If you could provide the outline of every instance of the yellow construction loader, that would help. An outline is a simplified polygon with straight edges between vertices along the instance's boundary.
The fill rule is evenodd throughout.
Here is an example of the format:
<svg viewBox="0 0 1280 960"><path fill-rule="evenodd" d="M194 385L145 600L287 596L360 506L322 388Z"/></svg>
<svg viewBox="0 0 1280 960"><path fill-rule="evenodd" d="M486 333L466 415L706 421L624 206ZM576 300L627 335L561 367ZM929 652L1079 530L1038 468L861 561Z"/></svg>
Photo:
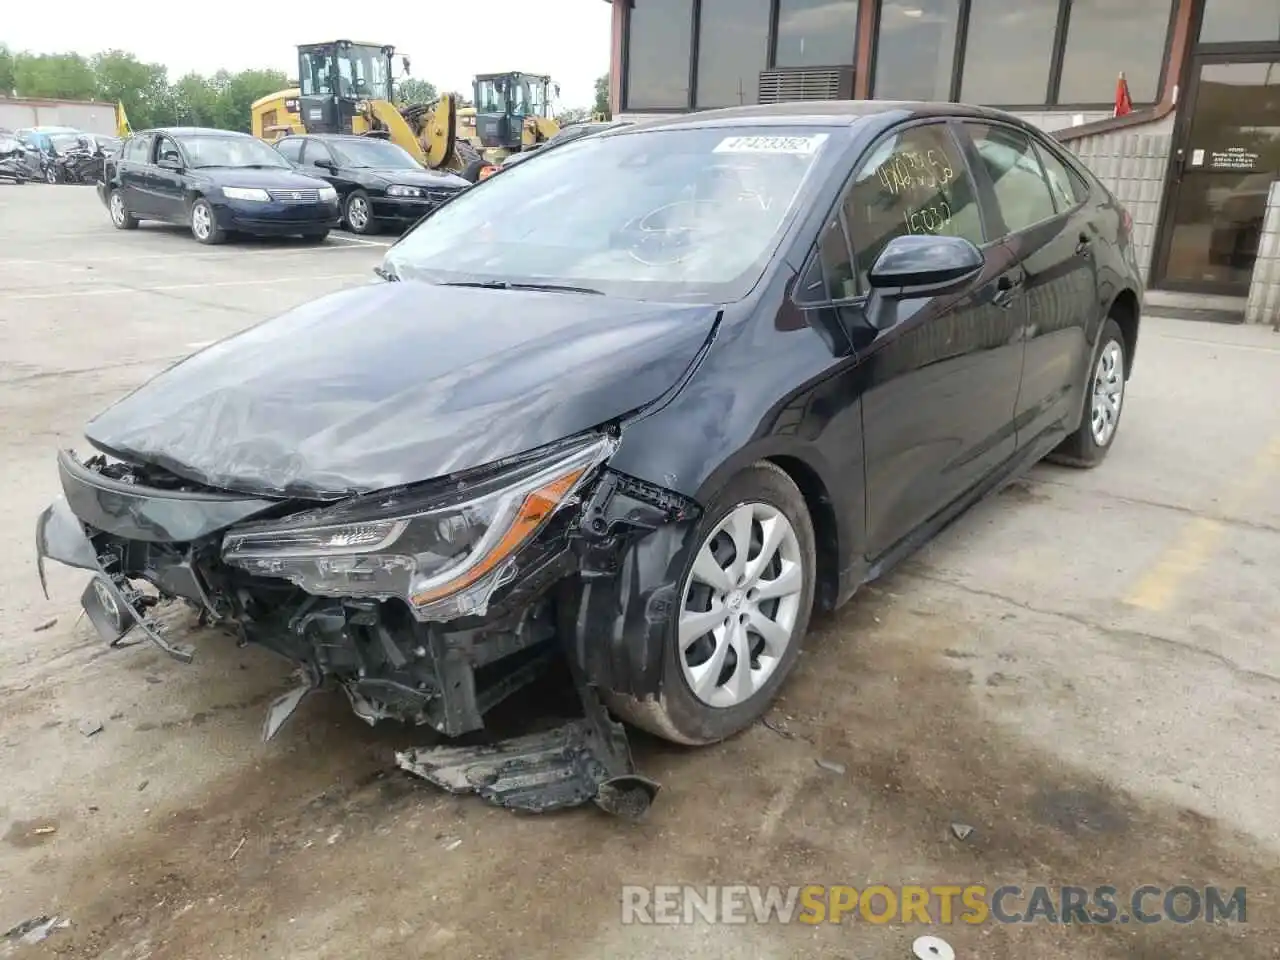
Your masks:
<svg viewBox="0 0 1280 960"><path fill-rule="evenodd" d="M476 181L484 161L465 139L457 136L457 109L455 96L445 93L435 103L397 108L393 103L393 46L341 40L298 46L299 86L269 94L251 104L251 133L270 142L290 133L344 133L379 137L395 142L428 168L451 170ZM408 58L402 58L407 72Z"/></svg>
<svg viewBox="0 0 1280 960"><path fill-rule="evenodd" d="M396 107L393 102L393 46L340 40L298 46L299 86L263 97L251 105L253 135L272 141L290 132L343 133L382 137L396 143L429 168L451 170L474 182L493 170L510 153L535 147L560 129L552 114L552 91L557 88L548 77L517 72L479 75L473 80L474 106L460 107L456 95L445 93L431 104ZM403 67L408 73L408 58L402 58Z"/></svg>

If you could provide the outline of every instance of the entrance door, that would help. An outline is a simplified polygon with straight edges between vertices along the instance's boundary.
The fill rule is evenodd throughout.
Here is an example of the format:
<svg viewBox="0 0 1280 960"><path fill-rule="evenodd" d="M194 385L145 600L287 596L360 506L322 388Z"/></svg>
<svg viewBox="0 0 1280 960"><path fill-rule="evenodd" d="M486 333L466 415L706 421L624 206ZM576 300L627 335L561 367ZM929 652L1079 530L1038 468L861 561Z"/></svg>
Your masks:
<svg viewBox="0 0 1280 960"><path fill-rule="evenodd" d="M1260 240L1268 193L1273 182L1280 179L1280 57L1216 55L1199 57L1193 62L1186 117L1181 123L1171 172L1173 179L1166 201L1156 286L1236 296L1247 295Z"/></svg>

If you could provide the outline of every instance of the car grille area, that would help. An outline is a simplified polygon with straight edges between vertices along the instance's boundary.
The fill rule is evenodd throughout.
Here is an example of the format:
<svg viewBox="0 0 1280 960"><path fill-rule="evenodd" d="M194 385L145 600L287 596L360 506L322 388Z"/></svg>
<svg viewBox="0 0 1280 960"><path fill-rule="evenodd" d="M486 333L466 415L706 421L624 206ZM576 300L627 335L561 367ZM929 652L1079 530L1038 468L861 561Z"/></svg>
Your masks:
<svg viewBox="0 0 1280 960"><path fill-rule="evenodd" d="M319 202L319 189L273 189L267 191L273 201L288 204L314 204Z"/></svg>
<svg viewBox="0 0 1280 960"><path fill-rule="evenodd" d="M429 188L424 188L424 195L425 199L434 204L441 203L451 198L458 192L458 188L442 187L433 187Z"/></svg>

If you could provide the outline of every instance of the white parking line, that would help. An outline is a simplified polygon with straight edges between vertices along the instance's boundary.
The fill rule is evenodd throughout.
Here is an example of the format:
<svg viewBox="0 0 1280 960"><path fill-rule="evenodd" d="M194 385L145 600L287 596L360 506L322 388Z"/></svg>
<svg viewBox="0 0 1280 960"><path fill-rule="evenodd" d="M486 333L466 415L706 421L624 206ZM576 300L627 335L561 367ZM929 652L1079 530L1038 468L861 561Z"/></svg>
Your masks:
<svg viewBox="0 0 1280 960"><path fill-rule="evenodd" d="M328 275L298 276L286 276L247 280L175 284L147 287L100 289L9 295L0 294L0 302L24 300L54 299L68 297L125 295L184 290L302 282L353 279L369 279L369 275L363 272Z"/></svg>
<svg viewBox="0 0 1280 960"><path fill-rule="evenodd" d="M20 259L0 258L0 267L15 266L75 265L85 263L131 262L142 260L183 259L189 260L200 259L234 262L244 257L304 255L317 252L334 251L353 251L364 245L388 247L389 243L342 237L331 237L332 240L348 243L353 246L331 245L311 247L304 249L283 248L200 253L196 252L136 254L114 256L49 259Z"/></svg>
<svg viewBox="0 0 1280 960"><path fill-rule="evenodd" d="M330 239L346 243L374 246L377 247L388 247L392 245L391 242L377 241L348 236L331 236Z"/></svg>

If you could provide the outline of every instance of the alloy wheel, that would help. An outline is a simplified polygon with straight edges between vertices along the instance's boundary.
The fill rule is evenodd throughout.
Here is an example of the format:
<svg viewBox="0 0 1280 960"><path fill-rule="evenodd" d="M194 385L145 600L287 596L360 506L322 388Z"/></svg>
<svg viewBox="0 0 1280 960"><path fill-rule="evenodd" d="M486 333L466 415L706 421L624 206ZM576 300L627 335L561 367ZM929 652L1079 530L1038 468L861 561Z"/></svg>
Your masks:
<svg viewBox="0 0 1280 960"><path fill-rule="evenodd" d="M112 219L115 224L120 225L124 223L125 217L124 207L122 198L118 192L112 192L110 199L110 214Z"/></svg>
<svg viewBox="0 0 1280 960"><path fill-rule="evenodd" d="M697 699L713 707L729 708L746 702L763 687L777 668L794 636L804 584L803 556L797 535L786 515L769 504L757 502L738 504L701 543L683 592L678 628L679 659L689 688Z"/></svg>
<svg viewBox="0 0 1280 960"><path fill-rule="evenodd" d="M211 213L207 205L202 203L197 203L192 209L192 230L198 239L205 240L210 236L212 228Z"/></svg>
<svg viewBox="0 0 1280 960"><path fill-rule="evenodd" d="M1098 447L1105 447L1111 440L1117 427L1124 395L1123 350L1118 342L1111 340L1103 348L1094 371L1090 426L1093 440Z"/></svg>
<svg viewBox="0 0 1280 960"><path fill-rule="evenodd" d="M56 169L52 166L46 167L45 175L45 179L48 184L57 184L57 174Z"/></svg>
<svg viewBox="0 0 1280 960"><path fill-rule="evenodd" d="M369 217L368 207L364 198L356 196L351 198L348 204L347 215L348 224L354 232L363 232L368 225Z"/></svg>

